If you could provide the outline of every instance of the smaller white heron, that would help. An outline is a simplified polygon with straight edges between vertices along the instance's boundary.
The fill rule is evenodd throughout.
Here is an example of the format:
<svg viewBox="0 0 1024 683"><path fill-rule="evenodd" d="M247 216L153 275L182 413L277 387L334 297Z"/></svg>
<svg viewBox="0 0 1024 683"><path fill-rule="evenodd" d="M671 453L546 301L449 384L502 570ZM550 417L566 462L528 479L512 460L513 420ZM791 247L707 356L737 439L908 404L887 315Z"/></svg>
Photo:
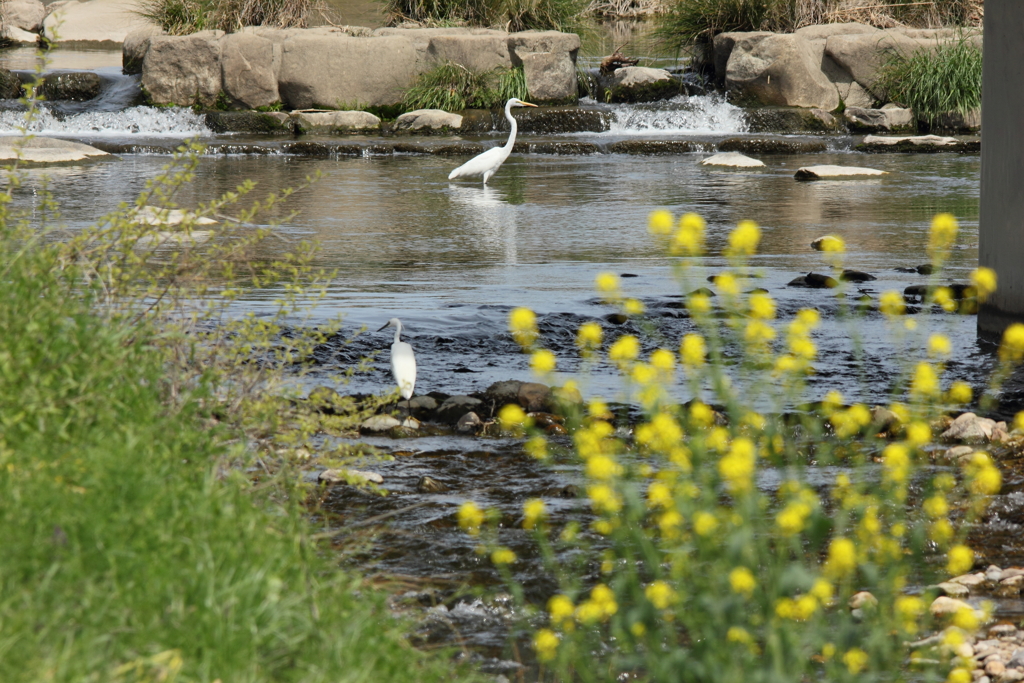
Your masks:
<svg viewBox="0 0 1024 683"><path fill-rule="evenodd" d="M517 98L510 98L504 108L505 118L510 122L511 130L508 140L504 146L492 148L476 156L452 171L448 177L449 181L462 176L482 176L485 185L511 153L514 145L517 133L517 121L511 114L511 107L537 107L537 105L523 101Z"/></svg>
<svg viewBox="0 0 1024 683"><path fill-rule="evenodd" d="M412 397L416 380L416 363L413 348L406 342L401 341L402 324L398 318L392 318L378 330L378 332L390 327L396 327L394 341L391 347L390 365L393 378L399 389L401 396L408 401Z"/></svg>

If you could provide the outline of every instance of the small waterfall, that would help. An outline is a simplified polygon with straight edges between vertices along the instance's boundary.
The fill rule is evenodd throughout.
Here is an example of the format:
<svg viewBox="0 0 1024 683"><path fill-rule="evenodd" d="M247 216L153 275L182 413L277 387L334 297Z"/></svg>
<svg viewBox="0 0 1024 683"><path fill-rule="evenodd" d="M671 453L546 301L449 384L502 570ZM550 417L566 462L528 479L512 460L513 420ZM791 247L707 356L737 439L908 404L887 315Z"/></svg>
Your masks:
<svg viewBox="0 0 1024 683"><path fill-rule="evenodd" d="M86 137L159 136L190 137L208 135L212 132L205 125L203 117L186 108L158 108L146 106L132 106L140 97L140 77L136 75L123 76L118 69L96 69L103 80L100 96L86 102L61 102L43 103L33 121L26 126L23 108L19 105L0 110L0 135L20 134L19 128L25 127L29 134Z"/></svg>
<svg viewBox="0 0 1024 683"><path fill-rule="evenodd" d="M718 134L746 132L747 128L744 110L728 103L722 94L710 94L694 96L681 95L667 101L651 103L613 105L614 118L608 134L621 135L684 134Z"/></svg>

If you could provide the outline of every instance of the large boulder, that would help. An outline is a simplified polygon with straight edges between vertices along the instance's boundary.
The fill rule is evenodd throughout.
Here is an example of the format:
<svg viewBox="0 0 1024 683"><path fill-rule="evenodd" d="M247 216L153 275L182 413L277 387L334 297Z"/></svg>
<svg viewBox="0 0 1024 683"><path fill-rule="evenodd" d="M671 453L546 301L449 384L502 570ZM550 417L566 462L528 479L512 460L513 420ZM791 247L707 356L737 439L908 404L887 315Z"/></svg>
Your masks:
<svg viewBox="0 0 1024 683"><path fill-rule="evenodd" d="M145 58L150 46L150 39L157 35L164 35L164 31L160 28L155 26L146 26L135 30L125 36L122 46L122 69L124 74L138 74L142 72Z"/></svg>
<svg viewBox="0 0 1024 683"><path fill-rule="evenodd" d="M324 108L342 108L347 105L372 106L392 105L400 101L404 90L412 84L418 74L426 70L424 55L418 51L412 40L403 35L386 35L370 37L356 37L338 32L309 30L293 32L283 43L278 86L282 101L289 107L295 109Z"/></svg>
<svg viewBox="0 0 1024 683"><path fill-rule="evenodd" d="M459 130L462 124L463 116L437 109L421 109L402 114L395 120L395 131L417 131L421 132L438 131L446 132Z"/></svg>
<svg viewBox="0 0 1024 683"><path fill-rule="evenodd" d="M42 23L46 13L43 3L39 0L4 0L2 12L5 26L13 27L29 32L38 32L42 27Z"/></svg>
<svg viewBox="0 0 1024 683"><path fill-rule="evenodd" d="M128 34L138 29L155 25L152 21L141 16L138 12L136 0L69 0L44 18L43 25L43 34L48 41L58 43L76 43L120 45Z"/></svg>
<svg viewBox="0 0 1024 683"><path fill-rule="evenodd" d="M281 48L268 39L252 33L240 32L223 36L221 40L221 63L223 91L233 105L252 109L270 106L280 102L277 78L281 60Z"/></svg>
<svg viewBox="0 0 1024 683"><path fill-rule="evenodd" d="M667 70L645 67L632 66L619 68L609 77L599 79L599 97L607 102L648 102L671 98L680 92L679 85Z"/></svg>
<svg viewBox="0 0 1024 683"><path fill-rule="evenodd" d="M102 78L94 72L79 71L73 72L56 72L48 74L44 77L39 94L49 101L87 101L98 97L102 88Z"/></svg>
<svg viewBox="0 0 1024 683"><path fill-rule="evenodd" d="M204 31L186 36L155 35L151 37L142 72L142 86L152 104L190 105L194 103L206 106L214 106L222 90L221 47L220 38L225 34L221 31Z"/></svg>
<svg viewBox="0 0 1024 683"><path fill-rule="evenodd" d="M0 99L17 99L21 97L23 93L20 79L10 71L0 67Z"/></svg>
<svg viewBox="0 0 1024 683"><path fill-rule="evenodd" d="M889 105L880 109L875 109L855 107L847 107L843 115L851 131L858 132L887 132L913 129L916 125L912 110Z"/></svg>
<svg viewBox="0 0 1024 683"><path fill-rule="evenodd" d="M566 33L555 31L524 31L510 34L506 34L510 50L513 57L513 66L522 61L524 54L545 52L554 53L567 53L574 63L581 44L579 36L574 33Z"/></svg>
<svg viewBox="0 0 1024 683"><path fill-rule="evenodd" d="M522 63L526 84L531 100L539 104L563 104L576 101L577 88L574 62L566 52L539 52L522 54Z"/></svg>
<svg viewBox="0 0 1024 683"><path fill-rule="evenodd" d="M291 119L297 132L306 134L313 133L328 133L326 134L353 132L362 132L379 129L382 121L376 116L366 111L299 111L292 113Z"/></svg>
<svg viewBox="0 0 1024 683"><path fill-rule="evenodd" d="M836 109L840 102L840 92L823 70L825 40L809 40L797 34L777 34L765 32L752 32L715 38L716 47L732 40L730 52L726 65L724 83L737 101L753 104L781 106L813 107L828 110Z"/></svg>
<svg viewBox="0 0 1024 683"><path fill-rule="evenodd" d="M438 64L452 62L475 72L483 72L499 68L508 68L512 66L512 61L507 34L499 31L489 31L481 34L462 34L440 35L429 38L427 50L428 59Z"/></svg>

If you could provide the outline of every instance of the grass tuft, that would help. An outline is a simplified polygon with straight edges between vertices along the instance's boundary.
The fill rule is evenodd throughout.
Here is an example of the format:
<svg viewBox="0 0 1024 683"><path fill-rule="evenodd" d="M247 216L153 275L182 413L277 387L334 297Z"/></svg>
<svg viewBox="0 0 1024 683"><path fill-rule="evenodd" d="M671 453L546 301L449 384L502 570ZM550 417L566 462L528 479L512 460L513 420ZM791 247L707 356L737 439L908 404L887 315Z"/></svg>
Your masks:
<svg viewBox="0 0 1024 683"><path fill-rule="evenodd" d="M541 30L578 31L580 27L580 18L586 10L588 0L387 0L383 10L389 26L411 21L429 26L457 26L462 25L492 27L508 31Z"/></svg>
<svg viewBox="0 0 1024 683"><path fill-rule="evenodd" d="M211 29L233 32L247 26L266 26L282 28L303 28L312 25L315 19L329 16L329 9L325 0L140 0L137 13L151 20L173 35L185 35L199 31Z"/></svg>
<svg viewBox="0 0 1024 683"><path fill-rule="evenodd" d="M416 83L406 91L402 104L406 111L421 109L441 109L447 111L458 111L470 108L488 109L502 106L509 98L516 97L524 100L528 98L524 72L521 67L506 69L497 69L486 72L475 72L452 62L447 62L419 76Z"/></svg>
<svg viewBox="0 0 1024 683"><path fill-rule="evenodd" d="M934 50L920 49L909 55L893 55L881 69L878 84L890 100L909 106L918 118L933 126L941 115L953 112L965 115L981 106L982 72L982 52L971 40L971 35L962 33L957 40L939 44Z"/></svg>

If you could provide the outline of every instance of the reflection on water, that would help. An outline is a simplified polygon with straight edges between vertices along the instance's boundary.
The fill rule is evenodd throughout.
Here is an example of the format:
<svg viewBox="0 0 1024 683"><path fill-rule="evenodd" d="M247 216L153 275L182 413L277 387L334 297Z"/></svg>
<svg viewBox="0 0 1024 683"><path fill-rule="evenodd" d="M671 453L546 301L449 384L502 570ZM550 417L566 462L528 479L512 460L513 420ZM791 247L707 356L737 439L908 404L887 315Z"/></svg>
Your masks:
<svg viewBox="0 0 1024 683"><path fill-rule="evenodd" d="M725 266L721 254L729 232L740 219L754 219L763 227L761 250L751 265L763 276L752 285L769 289L784 317L807 305L819 308L825 320L817 343L824 359L812 384L819 391L838 387L848 396L874 399L894 382L907 346L890 344L891 331L877 312L852 326L836 319L839 303L833 292L786 287L794 277L811 271L827 272L828 264L809 244L822 234L841 234L848 245L845 265L879 277L861 287L873 295L925 281L894 269L925 263L929 221L936 212L948 211L960 217L963 235L949 265L950 277L963 282L976 263L979 156L828 153L806 156L765 156L766 168L728 171L700 166L701 154L654 157L512 155L486 188L477 181L448 182L454 160L431 156L398 156L378 158L300 159L283 156L203 158L194 181L178 194L186 208L233 189L246 177L258 182L257 194L297 186L311 173L322 172L321 181L296 193L289 206L301 212L279 228L285 240L314 237L323 245L321 264L338 271L326 298L315 311L314 322L343 314L350 329L380 327L389 317L401 317L418 355L421 391L461 392L482 389L495 380L529 377L528 364L505 333L508 309L522 305L538 311L545 344L560 354L559 370L571 374L579 367L572 338L579 323L611 313L593 294L594 276L603 271L636 275L622 282L627 293L643 300L650 311L645 353L662 344L674 349L693 325L672 306L675 294L708 284L705 279ZM84 225L124 201L131 201L166 162L166 158L129 156L117 161L58 172L62 179L52 184L70 228ZM708 222L708 257L682 288L675 280L663 246L646 232L647 215L654 208L699 212ZM918 344L934 328L949 334L955 345L952 373L967 379L979 379L974 317L924 316L906 345ZM800 165L829 164L870 166L891 172L886 177L825 182L797 182L792 175ZM859 335L881 384L864 387L853 360L852 332ZM355 378L352 390L377 391L390 386L385 353L374 372ZM609 367L600 366L584 388L611 398L618 390ZM33 170L16 200L22 209L36 210L42 171ZM354 354L388 348L382 335L363 335L349 350ZM263 311L269 294L258 292L240 304L246 310ZM604 323L609 339L641 328ZM341 354L324 362L347 363Z"/></svg>

